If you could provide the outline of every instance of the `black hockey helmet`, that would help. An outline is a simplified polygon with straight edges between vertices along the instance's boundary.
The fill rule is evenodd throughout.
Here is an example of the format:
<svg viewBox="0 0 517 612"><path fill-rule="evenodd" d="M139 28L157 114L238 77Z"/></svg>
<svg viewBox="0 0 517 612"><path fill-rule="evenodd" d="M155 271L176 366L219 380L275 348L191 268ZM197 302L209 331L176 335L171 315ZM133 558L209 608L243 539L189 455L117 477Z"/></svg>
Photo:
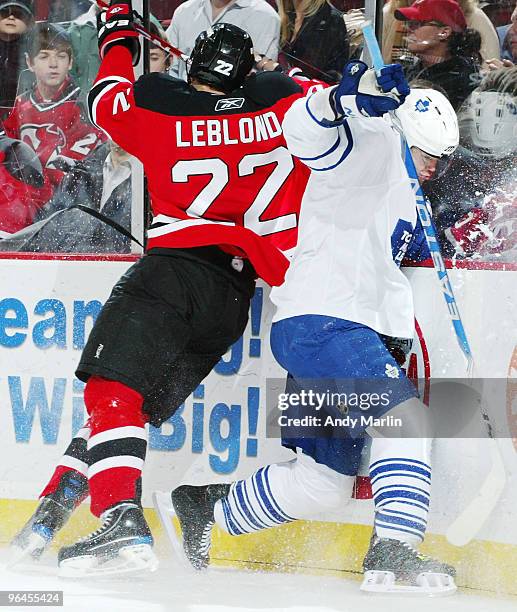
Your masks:
<svg viewBox="0 0 517 612"><path fill-rule="evenodd" d="M219 23L199 35L190 56L188 73L189 81L194 78L218 88L225 92L229 92L241 86L253 66L255 61L252 40L248 33L235 25L224 23Z"/></svg>

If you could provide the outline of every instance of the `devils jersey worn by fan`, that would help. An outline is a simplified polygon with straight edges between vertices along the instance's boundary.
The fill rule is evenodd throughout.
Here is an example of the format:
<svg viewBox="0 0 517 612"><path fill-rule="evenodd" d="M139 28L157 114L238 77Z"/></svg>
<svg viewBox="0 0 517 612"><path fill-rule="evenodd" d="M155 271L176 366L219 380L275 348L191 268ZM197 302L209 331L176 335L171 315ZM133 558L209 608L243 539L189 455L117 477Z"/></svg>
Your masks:
<svg viewBox="0 0 517 612"><path fill-rule="evenodd" d="M228 252L249 258L259 276L272 285L281 284L289 262L279 249L286 250L295 246L299 205L308 176L307 169L287 151L281 127L284 114L294 100L303 95L304 87L280 73L262 73L248 78L243 86L230 94L215 94L197 90L185 82L160 73L145 75L135 83L130 53L122 47L113 47L106 55L88 99L92 121L124 149L139 158L144 163L153 210L153 223L148 233L148 247L185 248L216 244Z"/></svg>
<svg viewBox="0 0 517 612"><path fill-rule="evenodd" d="M66 170L85 157L104 139L104 135L90 123L82 105L78 100L80 90L71 79L66 79L54 100L43 100L37 87L19 96L11 113L4 123L5 130L8 136L22 140L35 150L51 183L55 186L60 182Z"/></svg>

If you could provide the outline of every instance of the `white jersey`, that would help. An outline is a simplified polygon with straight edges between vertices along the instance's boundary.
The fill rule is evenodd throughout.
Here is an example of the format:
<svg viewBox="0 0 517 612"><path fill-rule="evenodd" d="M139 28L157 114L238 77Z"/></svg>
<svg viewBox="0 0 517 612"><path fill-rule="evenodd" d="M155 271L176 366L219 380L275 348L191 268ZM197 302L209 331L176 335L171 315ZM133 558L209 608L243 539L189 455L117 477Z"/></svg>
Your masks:
<svg viewBox="0 0 517 612"><path fill-rule="evenodd" d="M414 324L412 292L408 281L398 266L410 241L417 217L415 199L401 154L400 138L388 122L381 118L366 118L357 109L354 96L346 97L347 121L337 126L329 126L324 122L335 116L328 101L331 89L325 89L295 102L285 116L283 129L289 150L312 169L301 205L298 240L284 284L272 291L271 298L277 308L273 321L308 314L332 316L363 324L382 334L408 338L413 338Z"/></svg>

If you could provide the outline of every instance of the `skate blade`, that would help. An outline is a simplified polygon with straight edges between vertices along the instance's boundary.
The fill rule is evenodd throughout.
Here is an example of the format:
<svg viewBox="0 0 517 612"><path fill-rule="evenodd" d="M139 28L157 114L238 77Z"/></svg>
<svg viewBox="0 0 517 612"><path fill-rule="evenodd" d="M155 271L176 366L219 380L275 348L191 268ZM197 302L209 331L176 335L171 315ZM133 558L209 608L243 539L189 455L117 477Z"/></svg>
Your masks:
<svg viewBox="0 0 517 612"><path fill-rule="evenodd" d="M21 563L34 562L38 561L43 553L48 543L46 539L36 533L31 533L28 538L27 545L24 547L17 546L16 544L12 544L9 548L9 555L7 560L5 566L8 569Z"/></svg>
<svg viewBox="0 0 517 612"><path fill-rule="evenodd" d="M389 594L393 593L399 595L436 597L452 595L456 592L457 588L452 576L446 574L425 572L418 575L416 581L416 585L401 584L396 581L394 572L370 570L365 573L360 589L364 592L376 594Z"/></svg>
<svg viewBox="0 0 517 612"><path fill-rule="evenodd" d="M151 546L147 544L139 544L121 548L116 557L104 561L99 559L92 555L79 557L62 561L59 565L58 576L62 578L71 578L98 577L120 575L126 575L134 573L140 574L144 571L154 572L159 567L159 562Z"/></svg>
<svg viewBox="0 0 517 612"><path fill-rule="evenodd" d="M188 559L183 548L183 541L181 537L176 531L173 520L176 515L170 494L162 491L154 491L152 495L153 504L172 548L175 557L180 563L183 568L191 572L197 572Z"/></svg>

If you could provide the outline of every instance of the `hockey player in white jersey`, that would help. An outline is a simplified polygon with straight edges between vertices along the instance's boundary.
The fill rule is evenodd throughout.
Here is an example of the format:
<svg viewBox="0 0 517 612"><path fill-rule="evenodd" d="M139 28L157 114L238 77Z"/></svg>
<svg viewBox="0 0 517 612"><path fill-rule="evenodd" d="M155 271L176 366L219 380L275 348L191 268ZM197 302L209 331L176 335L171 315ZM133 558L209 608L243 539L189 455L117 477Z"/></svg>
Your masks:
<svg viewBox="0 0 517 612"><path fill-rule="evenodd" d="M399 69L389 65L379 79L361 61L347 64L339 86L317 92L309 98L297 101L286 115L283 127L290 150L313 170L302 202L298 243L284 284L271 293L276 307L270 345L277 360L289 373L286 393L300 393L319 380L324 388L331 380L339 391L341 381L353 379L357 385L375 380L377 392L384 387L394 395L388 407L374 411L377 418L386 413L403 419L397 432L370 426L367 433L373 436L370 464L370 474L375 504L375 526L370 548L364 561L365 588L389 591L403 589L440 592L454 592L453 567L417 553L425 532L429 505L431 472L429 423L417 392L383 342L382 337L413 338L414 326L413 304L410 285L398 266L405 255L426 248L422 236L409 240L418 225L415 200L402 159L400 137L383 115L399 107L409 91ZM155 502L165 524L170 527L169 510L177 514L182 528L183 548L190 562L199 570L207 565L212 524L236 536L342 508L350 498L363 444L361 435L332 435L306 437L284 429L281 442L298 453L293 461L265 466L248 478L229 485L181 486L170 494L155 493ZM434 90L415 90L396 114L413 153L421 181L431 177L439 160L451 154L459 142L455 113L446 98Z"/></svg>

